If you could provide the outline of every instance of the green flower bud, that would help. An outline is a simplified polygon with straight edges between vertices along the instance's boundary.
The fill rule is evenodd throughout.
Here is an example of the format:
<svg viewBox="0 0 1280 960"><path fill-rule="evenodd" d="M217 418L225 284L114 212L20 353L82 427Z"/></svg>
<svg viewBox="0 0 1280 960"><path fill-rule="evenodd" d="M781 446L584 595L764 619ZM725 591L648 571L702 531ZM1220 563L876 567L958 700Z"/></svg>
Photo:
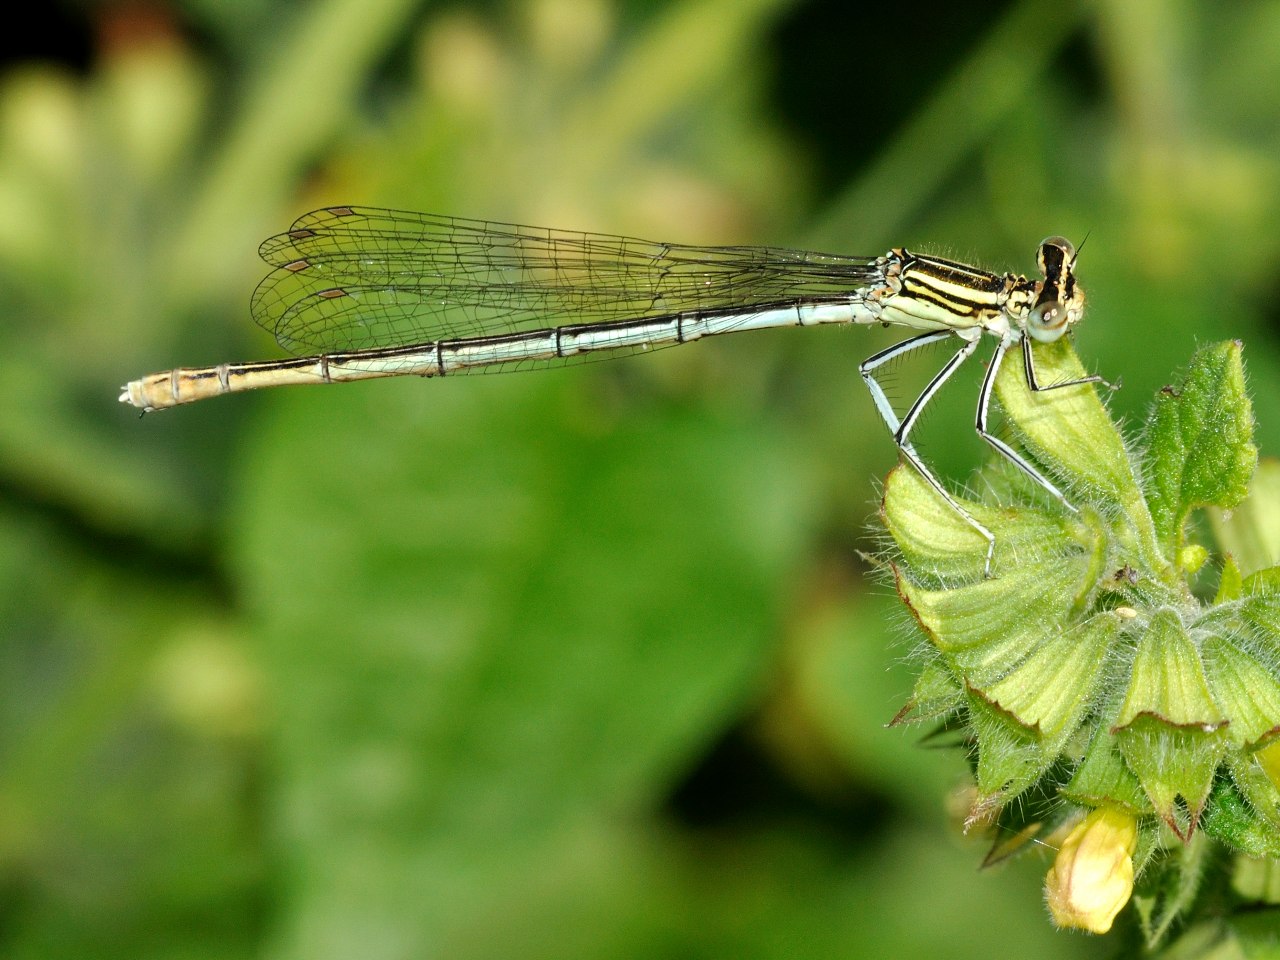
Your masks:
<svg viewBox="0 0 1280 960"><path fill-rule="evenodd" d="M997 823L1014 835L1024 826L1015 797L1033 797L1040 820L1059 823L1074 804L1095 808L1050 876L1051 903L1059 923L1102 932L1130 893L1135 843L1154 878L1168 865L1185 880L1160 887L1184 891L1174 898L1155 891L1141 900L1157 939L1188 904L1208 855L1174 856L1179 843L1216 843L1253 858L1280 859L1280 468L1266 468L1258 493L1244 500L1256 460L1239 343L1229 342L1201 349L1178 384L1160 391L1142 441L1142 457L1128 451L1091 385L1032 393L1017 364L1004 364L995 389L1008 426L1025 455L1064 491L1076 510L1070 510L1000 464L979 488L1002 490L999 502L961 502L996 537L991 577L983 577L986 543L914 470L901 466L886 481L882 517L896 548L889 557L898 590L929 642L914 693L896 721L945 720L969 733L976 790L968 821ZM1040 382L1078 380L1084 373L1066 341L1035 347ZM1226 513L1211 515L1221 555L1188 538L1191 511L1206 506ZM1200 582L1220 569L1215 598L1209 603Z"/></svg>

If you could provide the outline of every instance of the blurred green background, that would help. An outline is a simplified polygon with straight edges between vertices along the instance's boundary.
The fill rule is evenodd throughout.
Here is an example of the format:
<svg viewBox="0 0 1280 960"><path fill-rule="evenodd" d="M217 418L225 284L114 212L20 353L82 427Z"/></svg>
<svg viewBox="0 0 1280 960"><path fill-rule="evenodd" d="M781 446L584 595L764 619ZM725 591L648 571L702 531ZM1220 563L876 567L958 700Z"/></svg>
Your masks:
<svg viewBox="0 0 1280 960"><path fill-rule="evenodd" d="M236 396L140 419L115 402L120 383L159 368L281 355L247 316L259 241L314 206L354 202L703 243L772 243L866 254L901 244L1025 273L1042 236L1089 237L1078 268L1092 302L1075 340L1086 365L1124 383L1112 406L1135 432L1148 401L1201 342L1244 340L1264 453L1279 450L1280 3L1117 0L873 6L818 0L519 0L474 4L355 0L51 4L8 60L0 87L0 953L7 957L675 958L1100 956L1108 941L1053 933L1040 903L1044 855L979 873L985 842L960 836L947 798L964 785L964 757L885 726L910 692L912 631L889 586L867 566L878 483L896 459L855 367L901 332L830 329L723 338L648 358L513 376L396 381ZM928 417L924 454L959 483L987 456L971 430L976 363ZM902 369L901 399L941 356Z"/></svg>

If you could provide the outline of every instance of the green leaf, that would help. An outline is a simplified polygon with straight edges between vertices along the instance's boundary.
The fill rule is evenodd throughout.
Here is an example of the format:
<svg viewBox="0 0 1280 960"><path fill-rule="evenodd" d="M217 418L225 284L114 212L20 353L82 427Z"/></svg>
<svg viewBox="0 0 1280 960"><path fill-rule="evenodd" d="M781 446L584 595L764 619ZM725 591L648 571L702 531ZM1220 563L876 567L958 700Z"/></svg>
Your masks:
<svg viewBox="0 0 1280 960"><path fill-rule="evenodd" d="M1148 950L1160 943L1174 926L1192 908L1206 871L1212 861L1212 846L1205 834L1198 834L1169 852L1169 856L1159 859L1143 874L1135 891L1134 902ZM1197 951L1189 955L1198 956L1204 955Z"/></svg>
<svg viewBox="0 0 1280 960"><path fill-rule="evenodd" d="M1225 719L1211 694L1198 651L1188 635L1176 611L1166 608L1156 613L1140 641L1125 699L1115 724L1117 728L1127 727L1143 714L1175 726L1217 728Z"/></svg>
<svg viewBox="0 0 1280 960"><path fill-rule="evenodd" d="M942 584L977 581L983 578L987 541L909 465L899 465L887 477L882 505L882 518L914 579ZM1077 553L1090 542L1082 537L1074 520L1031 509L1012 510L964 500L964 507L997 537L992 565L998 579L1020 574L1025 568L1054 563L1062 553Z"/></svg>
<svg viewBox="0 0 1280 960"><path fill-rule="evenodd" d="M1116 640L1122 627L1123 619L1112 612L1097 615L1064 631L1052 634L1011 672L982 691L983 695L1022 723L1060 746L1063 739L1073 731L1091 702L1108 647Z"/></svg>
<svg viewBox="0 0 1280 960"><path fill-rule="evenodd" d="M1223 728L1228 721L1213 699L1199 654L1175 611L1166 608L1156 614L1139 643L1126 696L1113 729L1128 766L1133 770L1160 815L1179 836L1189 838L1208 796L1214 774L1228 743ZM1182 818L1174 806L1179 795L1186 801L1188 818Z"/></svg>
<svg viewBox="0 0 1280 960"><path fill-rule="evenodd" d="M980 688L999 679L1033 650L1062 630L1071 612L1071 601L1080 587L1082 563L1061 562L1056 565L1027 565L1005 578L982 580L964 587L934 590L919 587L899 575L898 589L933 644L971 684Z"/></svg>
<svg viewBox="0 0 1280 960"><path fill-rule="evenodd" d="M1063 795L1074 802L1089 806L1100 806L1108 803L1121 805L1137 816L1151 813L1152 806L1141 785L1120 754L1116 740L1105 726L1099 726L1067 785L1062 790Z"/></svg>
<svg viewBox="0 0 1280 960"><path fill-rule="evenodd" d="M1261 816L1229 778L1220 778L1214 786L1211 801L1207 806L1201 824L1206 833L1247 856L1280 858L1280 834L1274 823Z"/></svg>
<svg viewBox="0 0 1280 960"><path fill-rule="evenodd" d="M1268 595L1280 597L1280 566L1273 566L1256 571L1248 576L1241 585L1241 595L1248 596L1259 596Z"/></svg>
<svg viewBox="0 0 1280 960"><path fill-rule="evenodd" d="M981 688L1003 677L1046 639L1057 635L1088 589L1099 562L1091 532L1072 521L1031 508L1002 509L964 501L964 506L996 536L994 578L981 578L987 544L914 469L899 466L886 481L883 511L884 521L902 550L904 563L894 567L899 592L947 663L969 683ZM935 588L920 585L916 578L948 583L960 572L971 582Z"/></svg>
<svg viewBox="0 0 1280 960"><path fill-rule="evenodd" d="M1242 748L1253 747L1280 725L1280 665L1265 660L1254 644L1246 641L1236 632L1214 632L1202 641L1201 649L1206 675L1214 701L1230 721L1225 733L1233 743Z"/></svg>
<svg viewBox="0 0 1280 960"><path fill-rule="evenodd" d="M1253 415L1246 389L1239 341L1227 341L1198 350L1178 386L1165 387L1158 396L1146 435L1148 451L1147 475L1150 507L1159 537L1172 556L1182 545L1183 526L1190 511L1199 506L1233 507L1243 500L1257 461L1257 451L1253 441Z"/></svg>
<svg viewBox="0 0 1280 960"><path fill-rule="evenodd" d="M1002 366L996 382L996 395L1023 449L1067 486L1067 491L1089 501L1100 499L1116 502L1145 514L1140 490L1120 435L1092 385L1081 385L1033 393L1027 386L1022 364L1009 359ZM1033 347L1037 378L1043 387L1078 380L1087 375L1069 342L1064 339L1051 344L1038 344Z"/></svg>
<svg viewBox="0 0 1280 960"><path fill-rule="evenodd" d="M921 671L914 685L911 697L892 719L891 725L941 719L961 706L964 695L963 686L941 658L936 654Z"/></svg>
<svg viewBox="0 0 1280 960"><path fill-rule="evenodd" d="M1243 589L1242 575L1239 567L1231 554L1227 554L1224 559L1217 593L1214 600L1215 605L1237 600L1241 597Z"/></svg>
<svg viewBox="0 0 1280 960"><path fill-rule="evenodd" d="M1269 824L1271 832L1280 837L1280 776L1276 776L1275 762L1280 759L1280 736L1275 736L1263 748L1229 757L1227 764L1235 787L1249 805L1253 816Z"/></svg>
<svg viewBox="0 0 1280 960"><path fill-rule="evenodd" d="M1250 492L1244 500L1228 511L1217 507L1207 510L1215 537L1222 550L1234 556L1242 571L1255 571L1280 564L1280 461L1272 457L1262 457L1250 484Z"/></svg>
<svg viewBox="0 0 1280 960"><path fill-rule="evenodd" d="M980 695L978 691L971 690L968 697L969 718L978 743L976 778L979 795L975 810L981 810L1003 801L1003 795L1016 795L1035 781L1058 758L1055 745L1046 743L1037 730L1023 723Z"/></svg>

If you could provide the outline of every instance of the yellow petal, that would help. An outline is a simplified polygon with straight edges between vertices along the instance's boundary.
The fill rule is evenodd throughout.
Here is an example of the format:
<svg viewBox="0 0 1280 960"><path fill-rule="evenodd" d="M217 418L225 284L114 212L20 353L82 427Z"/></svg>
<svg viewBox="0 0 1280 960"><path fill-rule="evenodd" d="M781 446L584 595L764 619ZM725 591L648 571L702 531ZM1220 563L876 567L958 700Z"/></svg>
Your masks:
<svg viewBox="0 0 1280 960"><path fill-rule="evenodd" d="M1280 791L1280 738L1256 753L1258 761L1264 772L1276 788Z"/></svg>
<svg viewBox="0 0 1280 960"><path fill-rule="evenodd" d="M1093 811L1073 829L1064 842L1046 878L1046 900L1054 921L1060 926L1082 929L1101 934L1109 930L1116 916L1132 895L1134 871L1132 857L1137 841L1137 820L1130 814L1115 807L1103 807Z"/></svg>

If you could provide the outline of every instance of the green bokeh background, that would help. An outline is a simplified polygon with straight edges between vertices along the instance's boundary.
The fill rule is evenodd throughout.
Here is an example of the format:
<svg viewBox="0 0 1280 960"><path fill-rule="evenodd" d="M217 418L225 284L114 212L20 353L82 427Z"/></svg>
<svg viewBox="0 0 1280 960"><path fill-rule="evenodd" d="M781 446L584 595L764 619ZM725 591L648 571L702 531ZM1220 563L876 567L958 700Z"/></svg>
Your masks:
<svg viewBox="0 0 1280 960"><path fill-rule="evenodd" d="M5 957L675 958L1104 956L1107 941L1052 932L1040 904L1043 855L979 873L984 842L959 835L947 798L964 783L964 757L884 726L909 694L912 634L889 586L867 572L878 480L896 460L855 368L895 331L813 330L725 338L647 358L527 374L384 382L233 397L140 419L114 401L121 382L160 368L280 355L246 316L257 242L317 205L365 203L704 243L773 243L869 254L900 244L1024 272L1044 235L1089 236L1079 264L1091 307L1075 341L1088 366L1124 383L1112 406L1132 426L1198 342L1244 340L1264 453L1279 450L1280 3L1112 0L892 7L783 0L537 0L447 5L385 0L65 6L92 41L83 70L28 58L0 76L0 948ZM971 430L976 363L927 418L924 454L958 483L986 456ZM900 399L930 370L902 367Z"/></svg>

